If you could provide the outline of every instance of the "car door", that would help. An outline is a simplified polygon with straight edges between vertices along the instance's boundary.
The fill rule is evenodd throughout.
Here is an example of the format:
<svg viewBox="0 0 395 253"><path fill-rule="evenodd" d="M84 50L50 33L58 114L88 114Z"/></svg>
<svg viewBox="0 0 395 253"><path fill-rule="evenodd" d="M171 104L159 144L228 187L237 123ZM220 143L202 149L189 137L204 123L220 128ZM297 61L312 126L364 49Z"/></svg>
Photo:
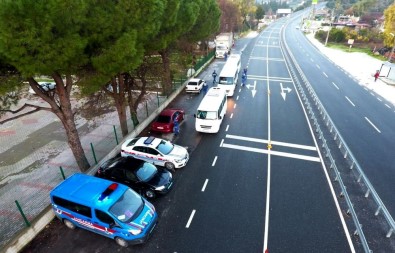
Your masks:
<svg viewBox="0 0 395 253"><path fill-rule="evenodd" d="M135 146L133 149L133 151L135 151L133 155L134 158L142 160L149 162L150 162L150 159L147 154L146 147L140 146Z"/></svg>
<svg viewBox="0 0 395 253"><path fill-rule="evenodd" d="M95 232L107 237L112 238L125 232L123 229L111 216L104 212L100 210L95 209L94 212L96 218L93 225L96 229L95 228Z"/></svg>
<svg viewBox="0 0 395 253"><path fill-rule="evenodd" d="M110 180L124 184L131 187L133 186L133 182L127 178L125 171L125 169L121 168L113 168L111 171Z"/></svg>
<svg viewBox="0 0 395 253"><path fill-rule="evenodd" d="M164 162L164 157L156 150L152 148L148 147L147 148L147 152L150 156L152 160L150 161L155 165L164 166L165 160Z"/></svg>

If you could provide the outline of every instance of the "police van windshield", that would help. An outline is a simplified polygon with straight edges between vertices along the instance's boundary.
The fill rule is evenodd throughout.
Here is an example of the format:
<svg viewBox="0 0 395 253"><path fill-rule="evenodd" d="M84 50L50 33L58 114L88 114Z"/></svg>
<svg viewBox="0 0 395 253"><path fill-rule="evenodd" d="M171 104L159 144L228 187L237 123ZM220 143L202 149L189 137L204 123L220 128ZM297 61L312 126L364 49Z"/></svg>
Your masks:
<svg viewBox="0 0 395 253"><path fill-rule="evenodd" d="M124 223L128 223L135 219L141 212L144 206L144 204L142 198L135 192L130 189L128 189L113 206L109 209L110 213L114 215L118 220Z"/></svg>
<svg viewBox="0 0 395 253"><path fill-rule="evenodd" d="M200 119L213 120L217 119L217 112L213 111L204 111L198 110L197 114L197 118Z"/></svg>
<svg viewBox="0 0 395 253"><path fill-rule="evenodd" d="M162 140L157 147L157 151L158 150L162 153L166 155L170 153L173 149L174 148L173 144L172 144L169 142Z"/></svg>

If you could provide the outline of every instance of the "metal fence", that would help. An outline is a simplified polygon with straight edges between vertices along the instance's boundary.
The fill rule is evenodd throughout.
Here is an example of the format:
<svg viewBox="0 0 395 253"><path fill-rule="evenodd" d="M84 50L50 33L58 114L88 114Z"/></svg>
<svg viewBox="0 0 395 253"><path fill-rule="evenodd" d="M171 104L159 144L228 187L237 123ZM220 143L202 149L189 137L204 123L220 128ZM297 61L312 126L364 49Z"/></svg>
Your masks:
<svg viewBox="0 0 395 253"><path fill-rule="evenodd" d="M79 171L73 155L64 138L56 138L37 150L31 150L26 154L10 164L0 163L0 200L2 204L0 208L0 222L2 226L0 234L0 251L4 251L7 244L23 230L28 228L35 219L50 205L49 198L49 192L65 178ZM117 113L113 111L88 120L77 118L76 122L82 144L87 158L92 167L112 151L122 140ZM0 152L7 152L9 148L25 144L31 135L47 128L59 133L59 137L65 133L62 126L54 114L44 111L40 111L8 124L0 125ZM138 121L142 122L156 113L161 106L169 103L169 97L177 96L174 91L180 91L187 79L185 76L173 80L172 85L173 95L162 96L157 92L148 93L138 107ZM208 56L199 61L199 69L209 62L212 58ZM130 133L139 126L134 126L129 115L128 122L128 129ZM3 135L8 131L18 134ZM23 122L33 122L27 125Z"/></svg>

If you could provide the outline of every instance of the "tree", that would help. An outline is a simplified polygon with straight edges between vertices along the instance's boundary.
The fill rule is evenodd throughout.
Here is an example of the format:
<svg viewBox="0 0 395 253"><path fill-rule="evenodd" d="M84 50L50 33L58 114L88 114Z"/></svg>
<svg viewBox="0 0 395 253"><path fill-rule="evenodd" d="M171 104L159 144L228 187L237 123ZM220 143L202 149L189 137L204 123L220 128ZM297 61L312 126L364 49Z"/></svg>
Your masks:
<svg viewBox="0 0 395 253"><path fill-rule="evenodd" d="M234 0L235 4L237 5L241 15L243 19L243 24L244 24L250 29L251 29L251 25L249 24L248 17L250 14L255 13L256 8L255 1L256 0Z"/></svg>
<svg viewBox="0 0 395 253"><path fill-rule="evenodd" d="M89 165L82 147L74 120L74 112L71 106L70 99L72 86L76 85L74 77L89 76L78 83L80 87L96 89L95 84L104 82L141 62L138 58L143 56L142 48L140 37L147 38L149 33L145 33L145 29L152 29L155 25L155 17L163 15L163 4L161 0L145 0L144 5L139 1L122 0L114 1L72 0L65 1L61 0L16 0L14 1L1 1L0 6L0 55L4 55L6 63L15 67L21 74L38 96L48 103L50 107L36 107L36 109L50 111L57 115L66 131L68 142L79 167L83 171L88 169ZM44 75L52 77L56 84L56 89L52 91L44 91L34 78L38 75Z"/></svg>
<svg viewBox="0 0 395 253"><path fill-rule="evenodd" d="M394 47L395 39L395 4L394 4L390 6L384 11L385 20L384 27L384 44L388 47Z"/></svg>
<svg viewBox="0 0 395 253"><path fill-rule="evenodd" d="M218 3L220 9L222 14L221 16L220 23L220 32L232 32L238 30L239 27L241 27L241 18L240 20L241 15L239 10L237 6L233 1L225 0L219 0Z"/></svg>
<svg viewBox="0 0 395 253"><path fill-rule="evenodd" d="M264 9L262 5L258 5L256 10L256 14L254 15L256 15L256 19L258 19L259 20L264 18L265 13Z"/></svg>

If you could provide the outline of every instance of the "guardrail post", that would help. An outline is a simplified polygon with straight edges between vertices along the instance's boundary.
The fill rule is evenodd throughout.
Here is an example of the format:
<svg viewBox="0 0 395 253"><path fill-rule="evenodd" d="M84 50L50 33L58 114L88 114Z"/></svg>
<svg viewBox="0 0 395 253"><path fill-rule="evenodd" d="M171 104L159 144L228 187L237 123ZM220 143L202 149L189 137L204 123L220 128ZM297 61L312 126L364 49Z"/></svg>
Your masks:
<svg viewBox="0 0 395 253"><path fill-rule="evenodd" d="M60 167L60 170L63 180L67 179L65 177L65 175L62 167L60 165L59 169Z"/></svg>
<svg viewBox="0 0 395 253"><path fill-rule="evenodd" d="M146 111L146 115L147 119L149 115L148 112L148 106L147 102L145 102Z"/></svg>
<svg viewBox="0 0 395 253"><path fill-rule="evenodd" d="M117 145L119 144L117 134L115 125L113 125L113 128L116 141Z"/></svg>
<svg viewBox="0 0 395 253"><path fill-rule="evenodd" d="M94 144L90 143L91 148L96 165L97 164L98 164L94 149L93 145Z"/></svg>
<svg viewBox="0 0 395 253"><path fill-rule="evenodd" d="M23 212L23 211L20 205L16 199L15 202L17 206L17 207L21 214L24 220L27 227L30 227L31 225L30 223Z"/></svg>

